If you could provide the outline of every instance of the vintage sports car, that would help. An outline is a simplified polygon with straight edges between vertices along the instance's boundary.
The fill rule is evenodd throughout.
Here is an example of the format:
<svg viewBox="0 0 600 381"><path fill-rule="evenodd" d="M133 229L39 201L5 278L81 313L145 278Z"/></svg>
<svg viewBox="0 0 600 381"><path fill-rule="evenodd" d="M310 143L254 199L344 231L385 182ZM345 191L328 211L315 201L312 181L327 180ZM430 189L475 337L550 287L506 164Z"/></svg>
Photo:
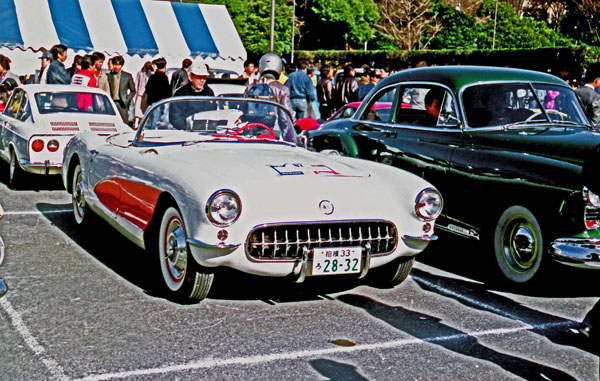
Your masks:
<svg viewBox="0 0 600 381"><path fill-rule="evenodd" d="M561 263L588 268L600 268L600 192L598 171L599 163L600 133L592 130L575 93L565 82L554 76L533 71L488 67L447 66L423 68L403 71L381 81L352 118L324 123L318 130L309 132L309 148L316 151L334 150L345 156L361 158L388 164L413 172L434 184L445 197L444 213L436 222L437 229L488 245L488 250L481 251L483 259L489 259L499 278L521 283L533 279L548 254ZM392 111L384 118L371 112L371 105L383 100L393 102Z"/></svg>
<svg viewBox="0 0 600 381"><path fill-rule="evenodd" d="M100 89L73 85L24 85L15 89L4 110L0 115L0 157L9 163L9 186L18 186L19 178L23 171L36 174L53 175L61 174L62 161L64 148L73 135L82 131L89 131L102 135L108 135L132 130L123 123L114 103L106 93Z"/></svg>
<svg viewBox="0 0 600 381"><path fill-rule="evenodd" d="M393 167L356 159L313 153L300 146L288 111L273 102L237 97L175 97L154 105L145 115L138 130L105 137L86 132L76 135L65 150L63 176L65 187L71 194L76 223L84 225L92 213L101 216L126 237L147 251L156 271L155 285L171 300L205 299L213 281L215 267L223 266L258 275L293 278L301 282L308 276L336 276L347 274L362 277L369 273L376 284L393 285L402 282L409 273L415 256L434 239L433 225L442 208L442 198L436 189L423 179Z"/></svg>

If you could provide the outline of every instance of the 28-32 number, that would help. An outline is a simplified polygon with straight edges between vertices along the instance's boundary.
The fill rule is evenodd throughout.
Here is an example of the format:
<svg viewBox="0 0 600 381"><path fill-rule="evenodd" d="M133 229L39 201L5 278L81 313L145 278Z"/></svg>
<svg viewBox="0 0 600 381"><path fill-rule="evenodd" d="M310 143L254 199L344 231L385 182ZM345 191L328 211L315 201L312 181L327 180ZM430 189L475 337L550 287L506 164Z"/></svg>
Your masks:
<svg viewBox="0 0 600 381"><path fill-rule="evenodd" d="M347 258L340 264L337 259L329 260L330 259L325 260L325 267L323 271L325 273L335 273L339 271L348 272L358 272L358 265L359 261L357 258L351 259Z"/></svg>

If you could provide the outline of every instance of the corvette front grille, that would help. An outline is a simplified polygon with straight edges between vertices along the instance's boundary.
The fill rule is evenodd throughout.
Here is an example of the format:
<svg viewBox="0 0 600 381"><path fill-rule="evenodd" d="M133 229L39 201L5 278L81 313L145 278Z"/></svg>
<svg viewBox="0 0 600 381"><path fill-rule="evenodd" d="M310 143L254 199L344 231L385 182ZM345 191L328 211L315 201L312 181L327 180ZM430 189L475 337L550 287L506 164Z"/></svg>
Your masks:
<svg viewBox="0 0 600 381"><path fill-rule="evenodd" d="M381 255L389 253L395 249L398 239L396 228L392 223L385 221L353 221L351 222L337 222L265 225L255 228L248 236L246 243L246 252L251 258L261 260L293 260L302 258L303 250L324 247L339 247L360 246L364 247L370 243L371 255Z"/></svg>

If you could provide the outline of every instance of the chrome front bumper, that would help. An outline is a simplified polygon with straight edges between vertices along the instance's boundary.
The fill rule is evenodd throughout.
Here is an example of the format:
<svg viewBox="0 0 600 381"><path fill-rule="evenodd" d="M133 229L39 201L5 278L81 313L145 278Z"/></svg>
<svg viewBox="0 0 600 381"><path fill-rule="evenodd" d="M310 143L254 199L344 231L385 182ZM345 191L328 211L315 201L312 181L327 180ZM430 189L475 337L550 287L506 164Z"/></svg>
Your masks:
<svg viewBox="0 0 600 381"><path fill-rule="evenodd" d="M596 269L600 269L600 239L561 238L556 240L549 245L549 252L553 259L558 262L564 264L582 268Z"/></svg>

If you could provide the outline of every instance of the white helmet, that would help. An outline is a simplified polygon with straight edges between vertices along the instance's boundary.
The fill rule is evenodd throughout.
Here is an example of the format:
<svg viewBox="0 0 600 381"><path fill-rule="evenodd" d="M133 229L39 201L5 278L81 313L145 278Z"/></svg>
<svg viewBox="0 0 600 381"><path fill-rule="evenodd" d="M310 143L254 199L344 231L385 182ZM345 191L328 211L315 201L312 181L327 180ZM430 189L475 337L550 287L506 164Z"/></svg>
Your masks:
<svg viewBox="0 0 600 381"><path fill-rule="evenodd" d="M273 53L267 53L260 58L259 65L259 70L261 78L265 74L274 74L276 79L278 79L283 69L283 63L280 57Z"/></svg>

